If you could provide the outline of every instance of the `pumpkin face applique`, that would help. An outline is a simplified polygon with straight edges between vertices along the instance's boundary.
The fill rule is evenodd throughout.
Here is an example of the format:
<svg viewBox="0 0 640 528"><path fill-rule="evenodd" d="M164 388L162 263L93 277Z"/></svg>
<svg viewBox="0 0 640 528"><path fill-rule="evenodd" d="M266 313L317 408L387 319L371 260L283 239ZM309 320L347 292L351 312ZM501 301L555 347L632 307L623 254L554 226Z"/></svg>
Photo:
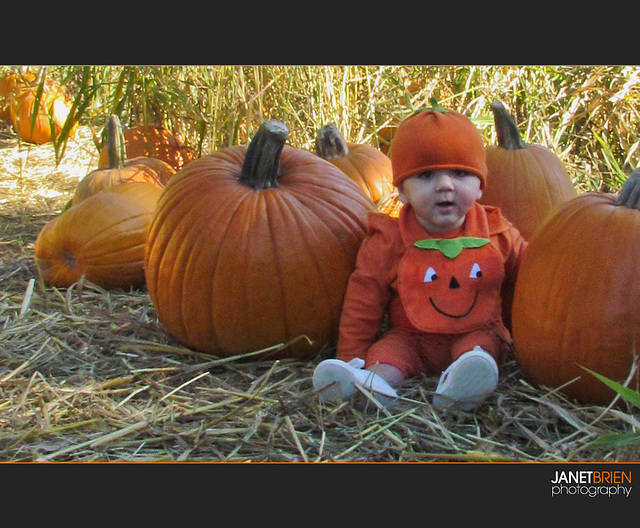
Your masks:
<svg viewBox="0 0 640 528"><path fill-rule="evenodd" d="M500 289L504 278L503 260L487 238L462 237L453 239L432 239L420 240L407 250L398 268L398 287L403 306L410 321L419 330L429 332L461 333L480 328L501 315Z"/></svg>

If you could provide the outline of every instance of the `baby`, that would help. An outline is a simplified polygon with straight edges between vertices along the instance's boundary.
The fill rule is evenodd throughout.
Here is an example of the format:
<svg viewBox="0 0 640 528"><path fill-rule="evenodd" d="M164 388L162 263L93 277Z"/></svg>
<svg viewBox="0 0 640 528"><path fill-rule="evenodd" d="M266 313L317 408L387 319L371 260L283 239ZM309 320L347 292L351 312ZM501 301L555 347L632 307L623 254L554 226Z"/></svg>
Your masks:
<svg viewBox="0 0 640 528"><path fill-rule="evenodd" d="M368 233L359 250L355 269L349 281L342 311L336 358L322 361L313 372L313 386L323 399L337 401L349 398L359 392L358 386L368 389L381 404L388 405L398 396L395 389L407 379L423 374L428 376L442 373L433 400L434 407L471 411L492 394L498 384L499 366L509 354L512 336L502 322L500 290L506 280L514 285L522 253L528 244L498 208L477 204L486 182L487 168L482 136L467 117L459 113L438 108L415 113L400 124L391 147L393 175L403 205L398 219L375 213L370 217ZM388 331L379 336L384 317L388 315Z"/></svg>

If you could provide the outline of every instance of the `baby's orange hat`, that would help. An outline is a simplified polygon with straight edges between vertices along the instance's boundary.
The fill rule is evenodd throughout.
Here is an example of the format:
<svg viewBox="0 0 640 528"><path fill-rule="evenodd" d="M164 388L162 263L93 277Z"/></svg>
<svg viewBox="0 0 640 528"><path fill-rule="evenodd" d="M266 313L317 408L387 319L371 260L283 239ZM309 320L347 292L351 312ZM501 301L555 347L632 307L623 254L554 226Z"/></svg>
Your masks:
<svg viewBox="0 0 640 528"><path fill-rule="evenodd" d="M474 174L480 179L482 189L484 188L488 171L483 137L468 117L454 111L433 109L418 112L406 118L399 126L391 143L391 156L393 175L393 183L397 186L408 177L427 171L439 169L451 169L464 170Z"/></svg>

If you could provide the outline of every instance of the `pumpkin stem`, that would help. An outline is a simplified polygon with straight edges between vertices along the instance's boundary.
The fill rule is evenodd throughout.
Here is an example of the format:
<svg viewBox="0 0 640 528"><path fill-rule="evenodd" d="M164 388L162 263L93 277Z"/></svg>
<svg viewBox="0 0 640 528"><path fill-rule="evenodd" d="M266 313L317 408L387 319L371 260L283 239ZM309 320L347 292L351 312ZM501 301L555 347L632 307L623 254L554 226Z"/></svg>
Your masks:
<svg viewBox="0 0 640 528"><path fill-rule="evenodd" d="M246 152L241 174L238 181L244 185L257 190L278 187L280 157L289 133L287 126L282 122L275 120L263 122L250 143Z"/></svg>
<svg viewBox="0 0 640 528"><path fill-rule="evenodd" d="M121 123L117 115L110 115L107 124L107 146L109 165L109 169L124 168L125 151L124 137Z"/></svg>
<svg viewBox="0 0 640 528"><path fill-rule="evenodd" d="M522 149L526 147L515 122L502 103L498 101L493 101L490 106L493 113L497 136L499 146L508 150L513 150Z"/></svg>
<svg viewBox="0 0 640 528"><path fill-rule="evenodd" d="M627 207L627 208L640 210L640 169L636 169L630 175L623 185L616 203L615 205Z"/></svg>
<svg viewBox="0 0 640 528"><path fill-rule="evenodd" d="M349 153L348 147L343 137L335 124L331 123L320 128L316 140L316 151L319 156L326 160L330 160L336 158L346 157Z"/></svg>

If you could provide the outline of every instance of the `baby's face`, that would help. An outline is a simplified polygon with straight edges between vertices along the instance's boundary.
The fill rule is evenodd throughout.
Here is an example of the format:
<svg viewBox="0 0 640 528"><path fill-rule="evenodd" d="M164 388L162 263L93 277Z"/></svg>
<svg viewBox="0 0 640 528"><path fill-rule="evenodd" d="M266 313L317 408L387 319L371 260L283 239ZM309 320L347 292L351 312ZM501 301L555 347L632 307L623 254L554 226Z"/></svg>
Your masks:
<svg viewBox="0 0 640 528"><path fill-rule="evenodd" d="M462 225L467 213L482 195L479 178L473 174L462 171L444 169L427 172L408 178L401 183L399 190L399 196L403 203L410 203L414 209L417 218L420 223L430 234L443 234L454 230Z"/></svg>

